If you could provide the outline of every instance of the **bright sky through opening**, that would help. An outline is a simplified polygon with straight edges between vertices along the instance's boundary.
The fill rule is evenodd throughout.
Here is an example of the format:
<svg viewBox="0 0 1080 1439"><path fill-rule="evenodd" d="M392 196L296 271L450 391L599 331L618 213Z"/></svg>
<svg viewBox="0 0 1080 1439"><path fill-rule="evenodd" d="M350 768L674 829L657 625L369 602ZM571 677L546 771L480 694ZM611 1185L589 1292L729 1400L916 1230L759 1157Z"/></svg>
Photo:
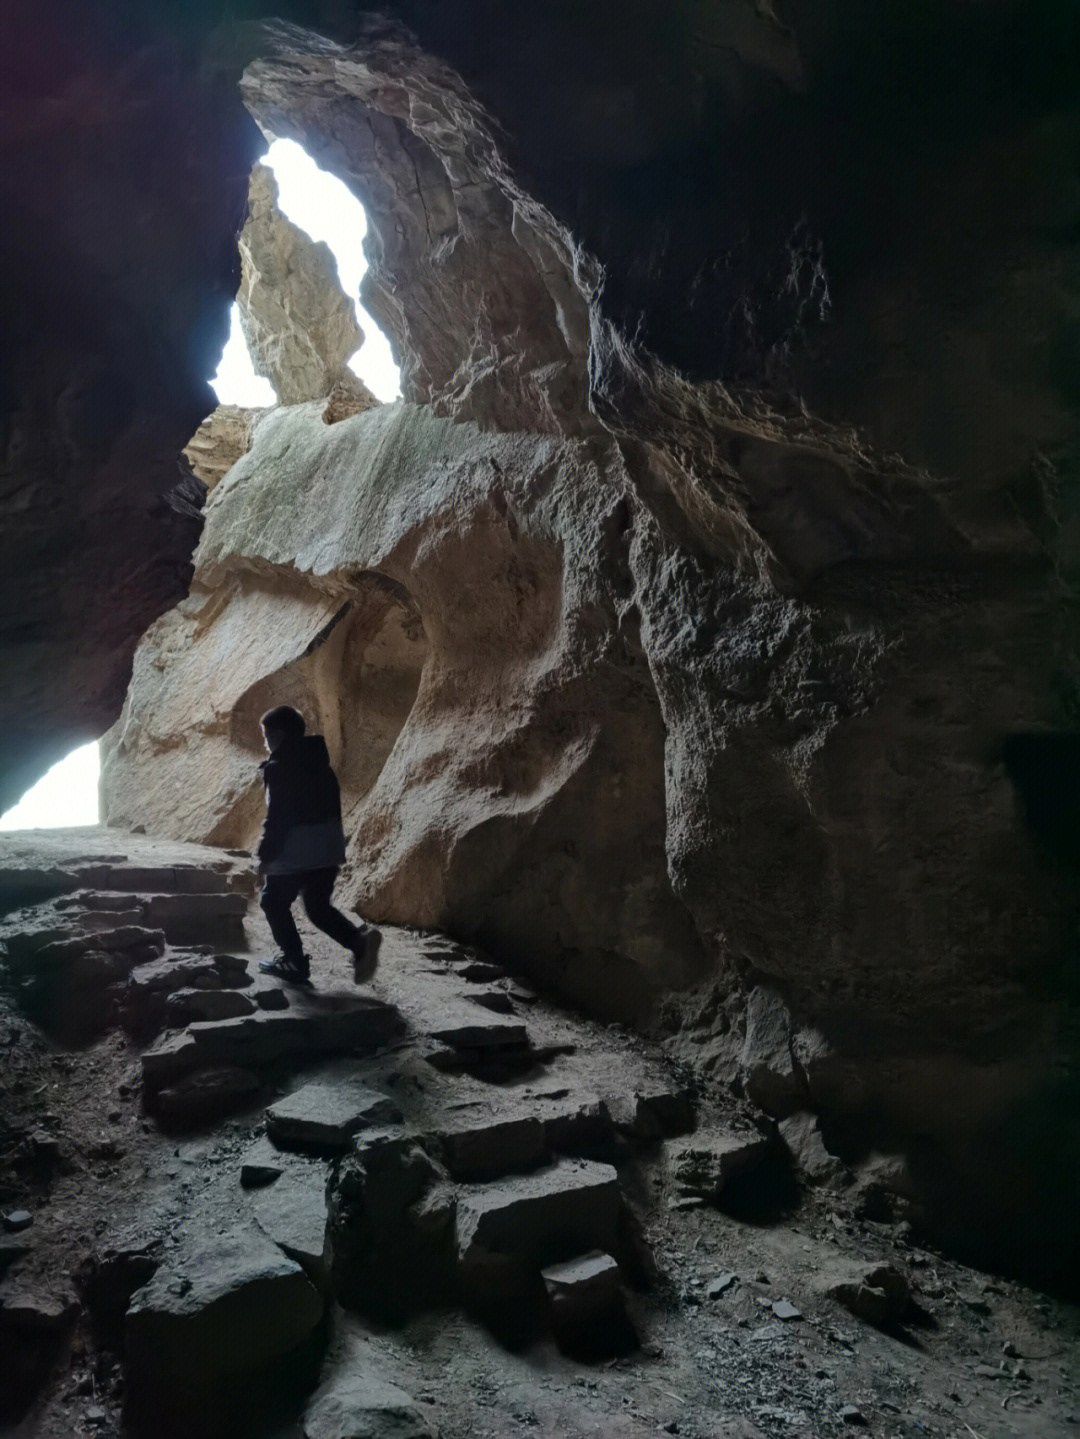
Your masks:
<svg viewBox="0 0 1080 1439"><path fill-rule="evenodd" d="M273 168L279 189L279 206L289 219L314 239L327 242L337 259L340 282L346 294L356 299L367 264L361 248L367 224L362 206L341 181L321 170L296 142L280 139L272 144L262 162ZM211 382L221 403L245 406L270 406L276 401L269 381L255 374L240 328L238 307L232 305L230 334L218 371ZM348 364L380 401L390 402L400 396L400 376L387 340L366 310L356 301L357 314L365 339Z"/></svg>
<svg viewBox="0 0 1080 1439"><path fill-rule="evenodd" d="M346 293L356 298L366 264L361 248L367 225L362 206L341 181L319 170L299 145L285 139L273 142L263 160L273 168L279 187L279 204L284 213L314 239L327 241L337 260L341 283ZM46 773L0 820L0 831L92 825L99 822L98 791L100 767L97 743L80 746ZM237 307L233 304L230 336L212 383L220 402L246 406L268 406L276 402L268 380L255 375L240 328ZM400 377L387 341L365 309L357 303L357 314L366 338L349 364L377 398L387 403L400 395Z"/></svg>
<svg viewBox="0 0 1080 1439"><path fill-rule="evenodd" d="M98 743L92 742L76 749L52 767L17 803L0 818L0 831L65 827L91 826L99 823L98 785L100 765Z"/></svg>

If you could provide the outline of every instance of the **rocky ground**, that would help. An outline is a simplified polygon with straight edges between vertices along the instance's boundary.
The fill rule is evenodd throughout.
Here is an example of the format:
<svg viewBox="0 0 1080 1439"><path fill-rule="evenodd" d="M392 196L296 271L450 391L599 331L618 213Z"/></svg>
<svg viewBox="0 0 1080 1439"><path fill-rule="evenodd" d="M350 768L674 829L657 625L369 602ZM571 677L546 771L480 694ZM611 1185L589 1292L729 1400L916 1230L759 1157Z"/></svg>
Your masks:
<svg viewBox="0 0 1080 1439"><path fill-rule="evenodd" d="M252 975L271 942L256 907L239 919L252 877L244 857L96 832L2 840L5 981L0 1018L0 1321L9 1435L57 1436L148 1431L146 1380L178 1403L206 1366L221 1363L222 1393L241 1402L255 1432L279 1439L379 1436L729 1436L866 1433L888 1436L1057 1436L1080 1429L1080 1309L926 1249L889 1199L884 1166L852 1174L828 1154L810 1119L775 1126L732 1096L704 1090L658 1046L563 1012L485 960L437 935L387 929L375 977L361 987L329 941L310 936L315 988L310 996ZM364 1244L374 1235L405 1292L412 1242L419 1246L456 1231L455 1286L389 1319L376 1302L348 1312L333 1295L364 1293ZM405 1154L403 1173L425 1172L426 1191L378 1206L377 1163ZM280 1378L294 1380L260 1419L258 1396Z"/></svg>

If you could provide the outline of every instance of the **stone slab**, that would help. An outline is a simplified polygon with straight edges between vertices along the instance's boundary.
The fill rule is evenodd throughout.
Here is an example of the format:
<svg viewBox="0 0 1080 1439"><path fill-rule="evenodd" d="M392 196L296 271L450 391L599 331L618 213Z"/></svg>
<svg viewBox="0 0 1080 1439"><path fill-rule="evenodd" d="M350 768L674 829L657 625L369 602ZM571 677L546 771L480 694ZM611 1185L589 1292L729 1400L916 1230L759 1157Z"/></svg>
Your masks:
<svg viewBox="0 0 1080 1439"><path fill-rule="evenodd" d="M223 1065L256 1067L294 1055L331 1054L373 1049L398 1034L403 1025L396 1009L365 996L352 997L339 993L310 997L298 994L290 999L290 1008L282 1012L265 1012L217 1023L194 1023L181 1034L160 1041L142 1055L143 1084L152 1092L195 1068Z"/></svg>
<svg viewBox="0 0 1080 1439"><path fill-rule="evenodd" d="M612 1256L602 1251L593 1251L587 1254L544 1268L541 1276L551 1297L555 1299L565 1298L575 1303L590 1303L595 1299L605 1299L618 1289L621 1277L618 1264Z"/></svg>
<svg viewBox="0 0 1080 1439"><path fill-rule="evenodd" d="M524 1115L502 1118L487 1112L450 1118L422 1140L426 1149L441 1160L453 1177L463 1180L531 1168L542 1162L546 1152L545 1126L539 1117Z"/></svg>
<svg viewBox="0 0 1080 1439"><path fill-rule="evenodd" d="M261 1187L274 1182L284 1173L287 1165L287 1159L267 1137L262 1136L246 1151L241 1163L240 1178L241 1186L245 1188Z"/></svg>
<svg viewBox="0 0 1080 1439"><path fill-rule="evenodd" d="M610 1249L616 1245L620 1197L616 1171L612 1166L586 1160L563 1160L534 1173L462 1190L458 1205L458 1241L460 1261L465 1265L487 1253L510 1255L537 1267L595 1249Z"/></svg>
<svg viewBox="0 0 1080 1439"><path fill-rule="evenodd" d="M288 1257L300 1265L316 1284L322 1287L328 1280L326 1176L315 1168L304 1173L287 1173L256 1198L254 1209L257 1225Z"/></svg>
<svg viewBox="0 0 1080 1439"><path fill-rule="evenodd" d="M772 1142L755 1131L737 1132L719 1132L701 1134L674 1142L669 1150L672 1173L679 1186L686 1192L706 1198L717 1198L726 1185L748 1173L764 1161L772 1151Z"/></svg>
<svg viewBox="0 0 1080 1439"><path fill-rule="evenodd" d="M152 1109L160 1120L175 1124L186 1124L226 1113L253 1100L260 1088L259 1077L249 1070L231 1066L218 1066L198 1070L184 1075L171 1084L162 1087L152 1096Z"/></svg>
<svg viewBox="0 0 1080 1439"><path fill-rule="evenodd" d="M315 1147L340 1151L348 1148L353 1137L362 1129L397 1123L403 1118L396 1104L386 1096L356 1079L343 1077L335 1081L309 1083L267 1108L268 1134L279 1147Z"/></svg>
<svg viewBox="0 0 1080 1439"><path fill-rule="evenodd" d="M424 1029L431 1039L452 1049L523 1048L528 1045L528 1033L524 1021L502 1017L465 1003L450 1004L437 1015L432 1015Z"/></svg>
<svg viewBox="0 0 1080 1439"><path fill-rule="evenodd" d="M167 1025L179 1027L194 1022L210 1022L236 1018L254 1013L256 1006L251 999L237 990L220 988L204 988L200 986L173 991L165 1001L165 1021Z"/></svg>

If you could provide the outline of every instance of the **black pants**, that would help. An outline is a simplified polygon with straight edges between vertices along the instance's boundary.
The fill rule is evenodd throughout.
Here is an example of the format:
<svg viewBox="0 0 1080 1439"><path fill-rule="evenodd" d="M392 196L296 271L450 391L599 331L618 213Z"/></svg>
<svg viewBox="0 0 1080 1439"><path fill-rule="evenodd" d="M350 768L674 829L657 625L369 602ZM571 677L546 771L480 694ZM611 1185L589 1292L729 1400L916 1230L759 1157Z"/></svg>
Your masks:
<svg viewBox="0 0 1080 1439"><path fill-rule="evenodd" d="M266 876L260 902L274 938L285 960L306 972L309 965L290 908L301 895L305 912L314 925L344 947L354 949L362 932L331 904L330 898L338 871L336 867L310 871Z"/></svg>

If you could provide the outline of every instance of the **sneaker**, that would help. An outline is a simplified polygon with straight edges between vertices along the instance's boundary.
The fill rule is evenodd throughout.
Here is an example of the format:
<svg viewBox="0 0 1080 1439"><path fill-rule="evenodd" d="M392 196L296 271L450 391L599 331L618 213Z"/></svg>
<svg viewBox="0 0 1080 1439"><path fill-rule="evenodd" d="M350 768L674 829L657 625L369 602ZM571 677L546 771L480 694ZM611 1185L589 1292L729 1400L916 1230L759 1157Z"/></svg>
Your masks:
<svg viewBox="0 0 1080 1439"><path fill-rule="evenodd" d="M377 955L382 937L378 929L370 925L364 924L353 946L354 968L354 983L363 984L373 977L377 966Z"/></svg>
<svg viewBox="0 0 1080 1439"><path fill-rule="evenodd" d="M310 986L311 982L308 970L281 958L277 960L260 962L259 967L260 971L282 979L289 983L304 986Z"/></svg>

